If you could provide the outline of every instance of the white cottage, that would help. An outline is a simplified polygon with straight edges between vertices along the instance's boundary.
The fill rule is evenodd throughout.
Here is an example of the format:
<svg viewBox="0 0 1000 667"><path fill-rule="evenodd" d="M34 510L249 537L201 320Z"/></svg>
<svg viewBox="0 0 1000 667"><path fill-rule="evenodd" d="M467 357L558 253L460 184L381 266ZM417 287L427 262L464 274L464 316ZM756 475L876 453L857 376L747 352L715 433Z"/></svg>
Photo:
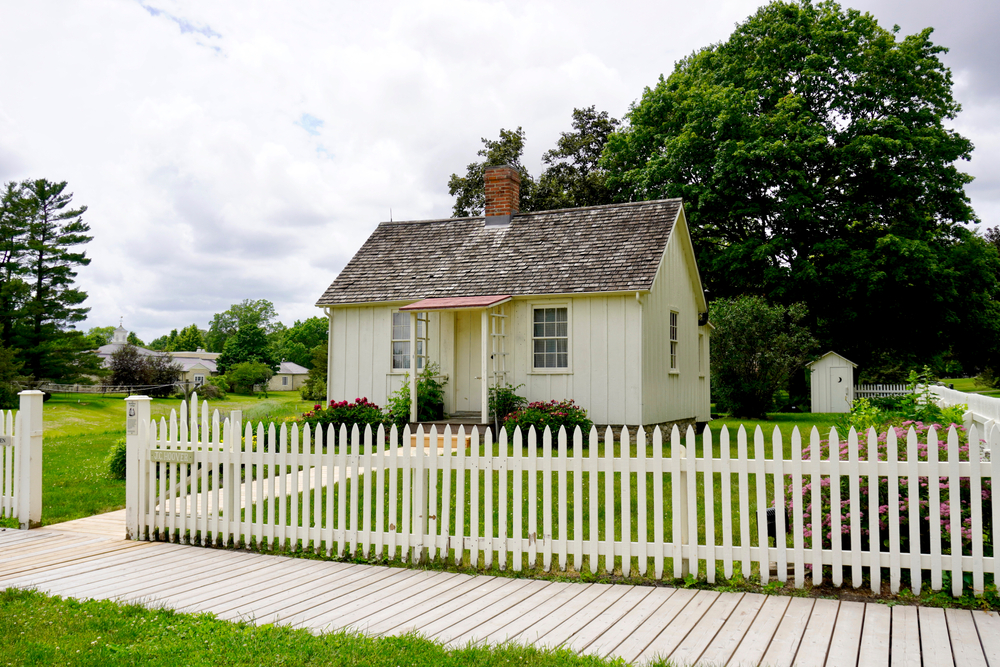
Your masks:
<svg viewBox="0 0 1000 667"><path fill-rule="evenodd" d="M444 409L449 415L477 417L486 424L488 387L501 384L523 385L519 392L531 401L574 399L596 424L645 425L710 418L708 310L681 201L676 199L528 213L518 213L519 176L511 166L488 168L485 217L381 223L318 301L329 317L328 399L349 400L364 396L382 406L410 372L415 351L417 369L434 362L448 378ZM417 415L413 391L411 420Z"/></svg>

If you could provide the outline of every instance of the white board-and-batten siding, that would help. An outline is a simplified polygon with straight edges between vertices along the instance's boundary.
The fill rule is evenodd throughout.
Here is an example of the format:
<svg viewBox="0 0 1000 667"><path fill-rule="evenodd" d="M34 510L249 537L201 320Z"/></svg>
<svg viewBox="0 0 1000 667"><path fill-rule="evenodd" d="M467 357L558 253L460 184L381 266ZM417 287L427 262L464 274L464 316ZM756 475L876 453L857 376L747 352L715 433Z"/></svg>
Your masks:
<svg viewBox="0 0 1000 667"><path fill-rule="evenodd" d="M698 326L699 313L705 308L701 293L702 289L684 215L682 210L674 227L650 291L642 296L642 368L644 401L642 418L645 425L692 418L704 422L710 419L710 392L709 388L710 366L710 326ZM670 312L678 312L678 332L677 369L671 369L670 350Z"/></svg>

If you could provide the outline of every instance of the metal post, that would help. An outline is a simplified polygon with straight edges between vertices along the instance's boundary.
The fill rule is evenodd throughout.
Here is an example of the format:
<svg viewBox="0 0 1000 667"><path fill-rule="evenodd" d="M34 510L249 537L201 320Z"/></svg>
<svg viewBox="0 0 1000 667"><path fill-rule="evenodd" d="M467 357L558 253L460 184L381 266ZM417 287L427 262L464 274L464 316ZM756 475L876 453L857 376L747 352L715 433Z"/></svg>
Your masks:
<svg viewBox="0 0 1000 667"><path fill-rule="evenodd" d="M148 396L134 395L125 398L126 406L126 539L139 540L139 518L143 503L145 499L139 497L139 474L148 474L140 459L140 425L144 424L148 427L150 420L152 399Z"/></svg>

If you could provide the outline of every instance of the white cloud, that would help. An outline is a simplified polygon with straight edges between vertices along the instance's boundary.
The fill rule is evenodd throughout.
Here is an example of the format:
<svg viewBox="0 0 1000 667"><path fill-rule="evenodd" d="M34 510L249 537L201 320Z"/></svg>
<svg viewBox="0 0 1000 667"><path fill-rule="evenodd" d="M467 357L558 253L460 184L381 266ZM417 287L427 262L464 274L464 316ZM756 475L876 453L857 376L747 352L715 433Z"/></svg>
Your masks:
<svg viewBox="0 0 1000 667"><path fill-rule="evenodd" d="M78 275L92 311L86 327L116 323L119 316L145 340L193 322L205 326L212 315L245 298L270 298L285 322L318 314L313 303L380 220L446 217L452 210L446 179L474 159L481 137L495 137L501 127L523 126L529 138L524 162L537 172L541 155L569 125L572 108L593 104L617 117L683 55L723 38L758 6L754 1L716 0L704 3L509 2L446 0L330 4L314 0L290 3L95 0L85 4L14 3L6 7L0 29L0 60L11 65L0 71L0 181L39 176L69 182L76 204L86 204L94 238L86 249L94 261ZM996 97L982 94L982 82L996 75L976 66L996 55L980 39L972 46L962 36L982 31L965 11L928 15L930 5L882 0L861 0L884 23L898 22L911 33L929 19L947 22L934 37L949 38L960 93L973 86L958 128L978 145L971 169L979 179L969 190L984 221L1000 216L1000 145L995 134Z"/></svg>

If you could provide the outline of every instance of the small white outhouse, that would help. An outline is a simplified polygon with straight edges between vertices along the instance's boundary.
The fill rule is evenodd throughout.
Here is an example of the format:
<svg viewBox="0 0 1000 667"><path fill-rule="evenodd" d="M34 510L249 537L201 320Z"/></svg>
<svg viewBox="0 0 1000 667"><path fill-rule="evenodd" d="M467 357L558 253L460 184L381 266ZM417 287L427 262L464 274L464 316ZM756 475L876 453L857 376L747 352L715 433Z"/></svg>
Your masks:
<svg viewBox="0 0 1000 667"><path fill-rule="evenodd" d="M811 393L811 413L849 413L854 400L854 389L853 370L858 365L835 352L830 351L806 366L810 370Z"/></svg>

